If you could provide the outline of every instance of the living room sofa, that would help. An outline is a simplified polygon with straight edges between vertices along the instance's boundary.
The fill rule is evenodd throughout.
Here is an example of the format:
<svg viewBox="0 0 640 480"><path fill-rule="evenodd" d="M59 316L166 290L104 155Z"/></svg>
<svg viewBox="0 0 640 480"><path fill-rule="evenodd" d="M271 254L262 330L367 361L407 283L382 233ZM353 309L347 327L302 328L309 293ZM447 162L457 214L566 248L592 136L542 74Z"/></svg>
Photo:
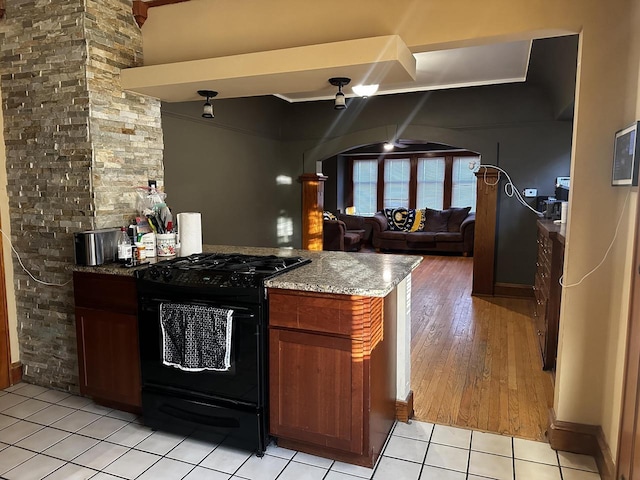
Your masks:
<svg viewBox="0 0 640 480"><path fill-rule="evenodd" d="M470 207L464 208L452 208L444 210L435 210L427 208L423 210L413 210L404 208L388 209L378 212L366 221L372 225L372 245L378 251L458 252L465 256L473 255L475 220L475 213L470 213Z"/></svg>

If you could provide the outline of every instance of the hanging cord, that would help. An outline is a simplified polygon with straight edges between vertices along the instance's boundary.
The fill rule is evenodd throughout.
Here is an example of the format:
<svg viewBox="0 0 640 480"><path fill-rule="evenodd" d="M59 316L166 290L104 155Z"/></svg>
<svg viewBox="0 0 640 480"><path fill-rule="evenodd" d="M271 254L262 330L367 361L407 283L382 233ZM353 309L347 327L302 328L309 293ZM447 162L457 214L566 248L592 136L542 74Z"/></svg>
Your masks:
<svg viewBox="0 0 640 480"><path fill-rule="evenodd" d="M508 173L503 169L497 166L488 164L480 164L477 168L484 168L483 179L486 185L494 186L499 183L499 179L494 182L489 182L487 179L487 172L488 168L492 168L506 175L507 181L504 186L505 193L509 198L515 197L517 201L537 215L541 217L545 214L536 210L527 203L519 192Z"/></svg>
<svg viewBox="0 0 640 480"><path fill-rule="evenodd" d="M628 201L630 194L631 189L629 189L618 220L614 235L601 261L590 271L581 278L578 282L571 284L566 285L563 283L564 275L559 278L559 284L564 288L569 288L574 287L579 285L588 277L601 267L607 258L614 244L619 232L620 227Z"/></svg>
<svg viewBox="0 0 640 480"><path fill-rule="evenodd" d="M533 209L523 198L518 190L513 183L508 173L498 166L486 164L480 164L478 168L485 168L483 178L485 184L493 186L499 184L499 179L495 182L489 182L486 177L488 168L492 168L504 174L508 180L505 184L505 194L509 197L515 197L523 205L539 216L544 216L544 213ZM559 278L559 284L564 288L570 288L580 285L584 280L595 272L603 265L612 249L619 232L620 227L630 194L630 190L628 190L617 224L614 235L601 261L590 271L586 274L576 283L566 285L563 283L564 275Z"/></svg>
<svg viewBox="0 0 640 480"><path fill-rule="evenodd" d="M20 256L16 249L15 249L11 240L5 233L1 228L0 233L7 239L10 245L12 250L16 256L19 263L21 267L28 275L30 277L36 282L44 285L51 286L62 287L67 285L72 282L70 280L61 284L47 282L40 280L33 275L25 266L22 261Z"/></svg>

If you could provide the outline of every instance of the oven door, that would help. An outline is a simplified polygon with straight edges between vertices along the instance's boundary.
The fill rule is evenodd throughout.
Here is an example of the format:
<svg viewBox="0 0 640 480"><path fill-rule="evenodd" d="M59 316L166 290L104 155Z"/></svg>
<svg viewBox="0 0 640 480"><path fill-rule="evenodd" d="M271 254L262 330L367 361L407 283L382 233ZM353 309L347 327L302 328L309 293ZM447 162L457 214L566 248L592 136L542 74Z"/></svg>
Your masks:
<svg viewBox="0 0 640 480"><path fill-rule="evenodd" d="M242 405L261 407L265 403L266 392L263 378L266 372L265 339L262 307L258 305L229 305L219 300L213 301L189 299L178 295L164 298L156 296L139 298L139 317L138 315L142 388L165 389L179 395L182 392L191 396L213 398ZM163 364L163 341L160 320L160 307L161 303L176 303L208 306L232 309L231 366L229 370L223 371L208 370L200 371L187 371Z"/></svg>

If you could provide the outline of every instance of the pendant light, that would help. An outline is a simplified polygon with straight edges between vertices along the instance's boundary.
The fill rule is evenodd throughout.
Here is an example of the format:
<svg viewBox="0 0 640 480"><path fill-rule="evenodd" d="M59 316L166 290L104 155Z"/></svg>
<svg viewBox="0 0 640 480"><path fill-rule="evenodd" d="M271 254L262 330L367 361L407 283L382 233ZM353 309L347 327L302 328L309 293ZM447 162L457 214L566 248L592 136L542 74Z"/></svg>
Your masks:
<svg viewBox="0 0 640 480"><path fill-rule="evenodd" d="M350 83L351 79L344 77L334 77L329 79L329 83L333 85L338 87L338 91L335 96L334 107L337 110L343 110L347 108L346 101L344 94L342 91L342 87Z"/></svg>
<svg viewBox="0 0 640 480"><path fill-rule="evenodd" d="M210 90L198 90L198 94L203 97L206 97L206 101L203 106L203 110L202 117L210 119L214 117L214 113L213 106L210 102L210 99L218 95L218 92Z"/></svg>

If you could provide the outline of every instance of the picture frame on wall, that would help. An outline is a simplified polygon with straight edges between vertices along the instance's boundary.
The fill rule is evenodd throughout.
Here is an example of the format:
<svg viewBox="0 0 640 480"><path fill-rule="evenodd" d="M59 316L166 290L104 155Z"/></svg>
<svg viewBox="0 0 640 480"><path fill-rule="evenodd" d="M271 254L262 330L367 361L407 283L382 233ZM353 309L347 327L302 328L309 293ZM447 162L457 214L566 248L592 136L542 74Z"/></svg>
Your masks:
<svg viewBox="0 0 640 480"><path fill-rule="evenodd" d="M612 185L617 186L622 186L626 185L633 186L638 186L638 163L640 160L640 146L637 140L637 133L640 122L637 122L632 125L615 133L614 156L612 174Z"/></svg>

